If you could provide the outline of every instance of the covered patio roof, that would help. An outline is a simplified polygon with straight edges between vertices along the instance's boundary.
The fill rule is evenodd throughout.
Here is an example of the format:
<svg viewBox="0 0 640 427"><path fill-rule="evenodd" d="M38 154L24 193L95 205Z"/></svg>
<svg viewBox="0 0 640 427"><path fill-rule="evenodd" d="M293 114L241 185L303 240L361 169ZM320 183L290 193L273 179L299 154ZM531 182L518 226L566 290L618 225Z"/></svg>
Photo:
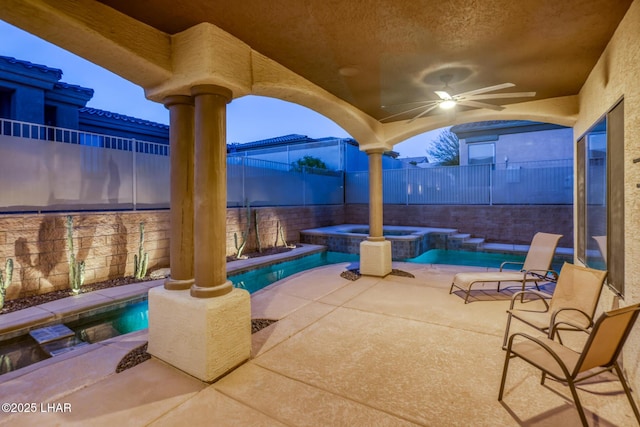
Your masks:
<svg viewBox="0 0 640 427"><path fill-rule="evenodd" d="M130 2L121 0L79 1L5 0L1 18L95 62L144 87L148 97L160 101L169 94L187 91L187 83L216 84L232 89L234 98L250 94L270 96L305 105L334 120L358 140L363 148L389 148L408 137L446 125L482 120L527 119L572 126L578 111L577 95L633 0L554 1L544 0L523 3L501 0L478 2L428 0L359 2L329 1L192 1L178 6L168 0ZM400 104L438 99L433 91L442 89L448 77L449 93L459 93L508 82L516 86L499 92L536 92L533 98L490 99L486 102L507 106L503 111L457 107L455 116L436 110L408 125L407 121L416 113L398 116L383 124L380 120L407 107ZM74 31L59 31L60 26L73 27Z"/></svg>

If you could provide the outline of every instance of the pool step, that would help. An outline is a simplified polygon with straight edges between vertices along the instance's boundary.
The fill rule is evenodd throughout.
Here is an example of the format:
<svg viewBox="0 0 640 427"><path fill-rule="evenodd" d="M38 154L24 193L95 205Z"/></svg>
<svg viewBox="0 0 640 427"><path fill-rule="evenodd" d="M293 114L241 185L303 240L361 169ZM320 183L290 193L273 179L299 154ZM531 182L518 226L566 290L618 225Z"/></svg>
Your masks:
<svg viewBox="0 0 640 427"><path fill-rule="evenodd" d="M462 245L462 249L467 250L473 251L477 251L481 249L483 246L485 241L484 238L470 238L463 241Z"/></svg>
<svg viewBox="0 0 640 427"><path fill-rule="evenodd" d="M89 344L79 339L75 336L75 332L63 324L59 324L29 331L29 334L40 346L45 353L51 356L56 356Z"/></svg>
<svg viewBox="0 0 640 427"><path fill-rule="evenodd" d="M475 238L471 237L471 234L465 233L456 233L448 236L447 249L452 250L465 250L476 251L482 248L484 242L484 238Z"/></svg>
<svg viewBox="0 0 640 427"><path fill-rule="evenodd" d="M75 335L74 331L69 328L63 324L59 324L50 326L37 329L30 331L29 334L38 344L43 345L53 341L55 341L71 337Z"/></svg>

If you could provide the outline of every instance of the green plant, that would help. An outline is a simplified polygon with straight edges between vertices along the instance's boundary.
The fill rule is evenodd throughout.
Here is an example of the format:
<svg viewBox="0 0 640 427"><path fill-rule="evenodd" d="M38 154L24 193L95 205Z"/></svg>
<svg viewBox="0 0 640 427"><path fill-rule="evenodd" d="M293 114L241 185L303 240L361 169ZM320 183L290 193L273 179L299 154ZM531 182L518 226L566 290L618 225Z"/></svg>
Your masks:
<svg viewBox="0 0 640 427"><path fill-rule="evenodd" d="M299 159L292 163L292 167L294 171L302 171L306 168L323 169L325 170L328 169L326 164L320 159L310 155L306 155L300 159Z"/></svg>
<svg viewBox="0 0 640 427"><path fill-rule="evenodd" d="M251 225L251 212L250 205L247 201L247 222L245 230L242 234L242 240L241 244L238 244L238 237L237 232L234 232L234 244L237 252L235 257L238 259L243 259L242 253L246 245Z"/></svg>
<svg viewBox="0 0 640 427"><path fill-rule="evenodd" d="M67 238L69 257L69 280L71 289L74 294L78 294L84 282L85 266L85 261L77 261L74 253L73 238L73 219L71 215L68 215L66 223L67 233Z"/></svg>
<svg viewBox="0 0 640 427"><path fill-rule="evenodd" d="M148 265L148 261L149 257L147 252L144 252L144 222L139 223L140 233L138 254L134 254L134 277L138 279L144 278L146 275Z"/></svg>
<svg viewBox="0 0 640 427"><path fill-rule="evenodd" d="M11 282L13 273L13 261L10 257L6 261L4 273L0 270L0 310L3 308L6 294L6 290L9 286Z"/></svg>

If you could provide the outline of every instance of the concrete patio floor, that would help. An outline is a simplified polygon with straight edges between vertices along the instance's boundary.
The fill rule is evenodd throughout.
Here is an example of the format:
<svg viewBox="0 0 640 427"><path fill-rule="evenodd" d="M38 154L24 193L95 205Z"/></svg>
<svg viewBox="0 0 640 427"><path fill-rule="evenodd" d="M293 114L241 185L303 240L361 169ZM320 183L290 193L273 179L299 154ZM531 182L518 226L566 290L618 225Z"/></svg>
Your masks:
<svg viewBox="0 0 640 427"><path fill-rule="evenodd" d="M541 387L538 372L517 358L511 363L503 403L496 401L505 353L500 349L511 291L495 293L492 286L475 292L466 306L460 294L447 293L454 273L478 268L453 266L394 263L394 267L415 274L415 278L388 276L384 279L364 277L352 282L338 276L347 264L331 265L303 272L274 284L252 295L252 317L280 320L252 336L252 359L213 384L205 384L153 358L117 375L114 368L126 353L147 341L146 331L125 335L0 377L2 402L37 403L36 413L0 413L0 426L64 425L93 426L174 426L178 425L253 426L552 426L579 426L580 422L567 387L551 380ZM621 385L605 374L578 388L591 426L628 426L637 425ZM48 403L70 404L71 412L47 411Z"/></svg>

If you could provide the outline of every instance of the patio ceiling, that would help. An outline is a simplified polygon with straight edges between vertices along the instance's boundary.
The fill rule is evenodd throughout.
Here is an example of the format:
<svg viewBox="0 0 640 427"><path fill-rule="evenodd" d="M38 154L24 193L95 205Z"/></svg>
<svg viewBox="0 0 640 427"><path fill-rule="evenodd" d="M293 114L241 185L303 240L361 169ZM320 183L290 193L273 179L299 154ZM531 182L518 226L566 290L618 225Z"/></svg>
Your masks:
<svg viewBox="0 0 640 427"><path fill-rule="evenodd" d="M515 83L516 87L506 91L536 91L535 100L576 95L633 0L544 0L521 2L510 0L469 1L465 0L379 0L375 1L313 0L279 0L215 1L199 0L177 3L173 0L133 1L127 0L102 0L101 2L137 20L168 34L175 34L203 22L212 23L241 40L253 49L274 60L372 117L379 120L391 114L381 106L436 99L434 91L443 88L442 75L451 75L451 92L457 93L507 82ZM532 100L515 98L489 101L503 105ZM399 116L399 121L411 116Z"/></svg>

